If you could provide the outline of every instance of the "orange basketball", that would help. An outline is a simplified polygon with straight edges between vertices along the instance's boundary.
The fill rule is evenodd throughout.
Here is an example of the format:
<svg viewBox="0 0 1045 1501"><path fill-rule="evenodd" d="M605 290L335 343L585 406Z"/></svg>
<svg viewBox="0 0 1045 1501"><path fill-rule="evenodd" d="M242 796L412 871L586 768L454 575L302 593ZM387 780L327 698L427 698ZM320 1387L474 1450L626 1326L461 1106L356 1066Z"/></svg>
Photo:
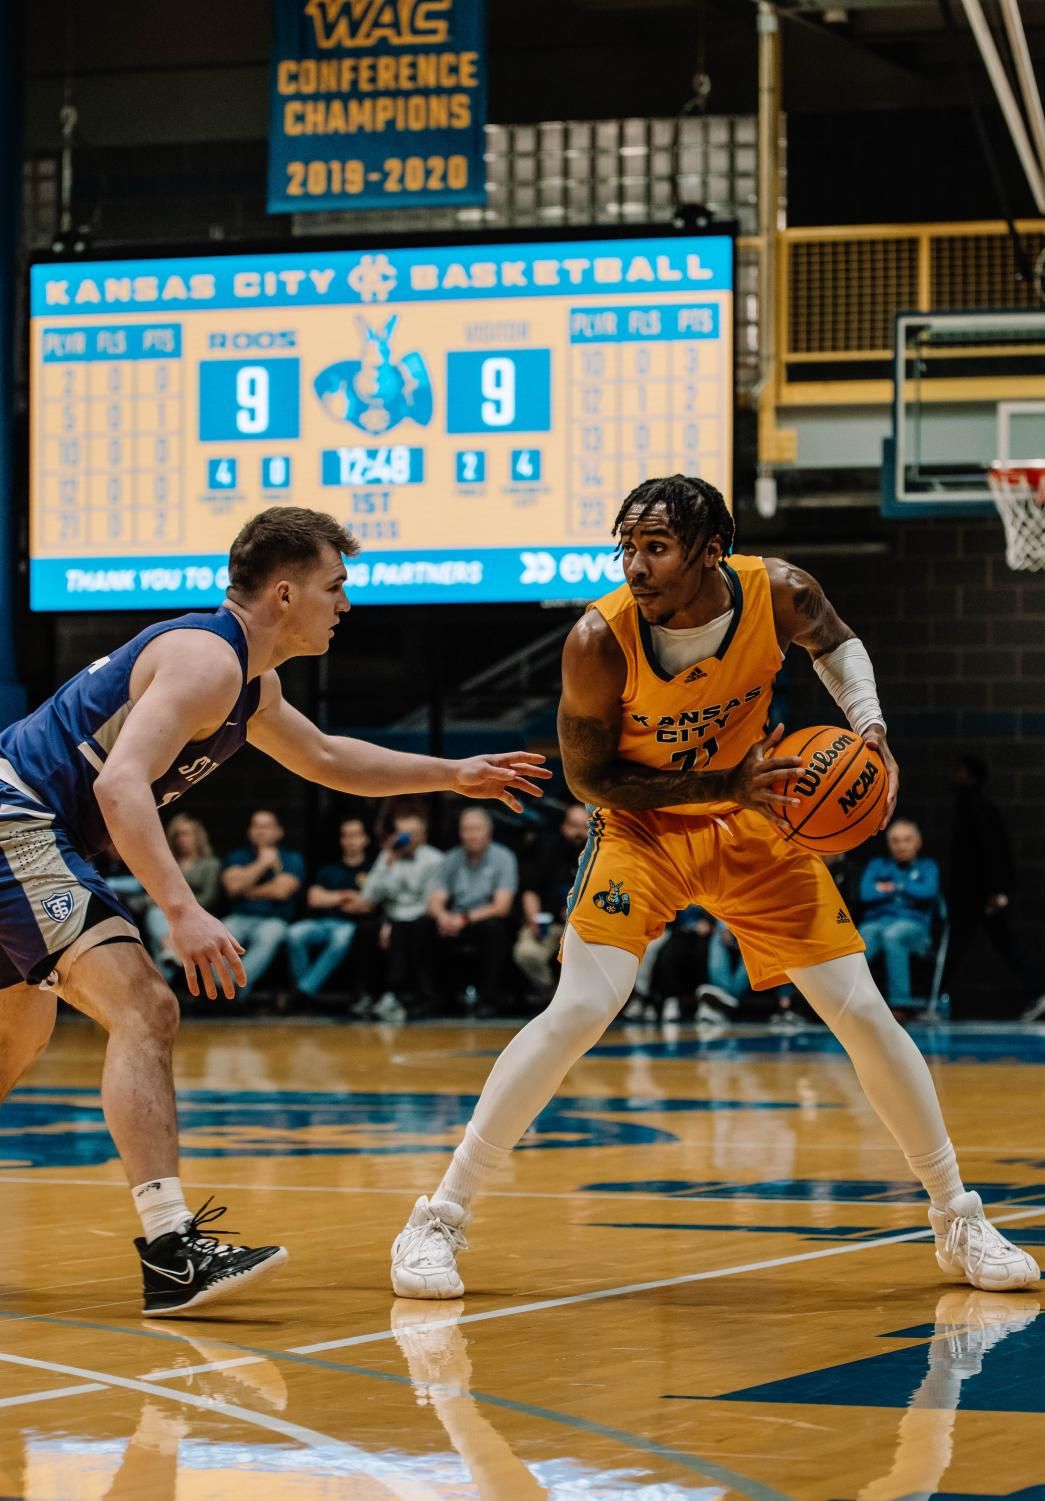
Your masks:
<svg viewBox="0 0 1045 1501"><path fill-rule="evenodd" d="M775 749L775 755L801 757L805 767L792 773L785 785L788 793L798 797L801 804L784 809L782 815L792 830L786 837L801 847L823 854L847 852L859 846L877 830L881 821L889 781L881 756L853 731L832 726L816 726L797 731L785 737Z"/></svg>

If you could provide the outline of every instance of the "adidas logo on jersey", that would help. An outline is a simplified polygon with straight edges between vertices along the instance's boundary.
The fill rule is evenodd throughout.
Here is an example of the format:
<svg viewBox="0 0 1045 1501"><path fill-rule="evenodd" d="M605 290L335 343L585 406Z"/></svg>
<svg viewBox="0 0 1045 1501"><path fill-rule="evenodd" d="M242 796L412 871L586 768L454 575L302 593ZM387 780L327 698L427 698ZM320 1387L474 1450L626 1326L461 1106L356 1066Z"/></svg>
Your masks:
<svg viewBox="0 0 1045 1501"><path fill-rule="evenodd" d="M697 665L683 681L687 684L697 681L707 676L706 672Z"/></svg>
<svg viewBox="0 0 1045 1501"><path fill-rule="evenodd" d="M843 925L851 925L851 919L843 909L839 909L836 919L836 924Z"/></svg>

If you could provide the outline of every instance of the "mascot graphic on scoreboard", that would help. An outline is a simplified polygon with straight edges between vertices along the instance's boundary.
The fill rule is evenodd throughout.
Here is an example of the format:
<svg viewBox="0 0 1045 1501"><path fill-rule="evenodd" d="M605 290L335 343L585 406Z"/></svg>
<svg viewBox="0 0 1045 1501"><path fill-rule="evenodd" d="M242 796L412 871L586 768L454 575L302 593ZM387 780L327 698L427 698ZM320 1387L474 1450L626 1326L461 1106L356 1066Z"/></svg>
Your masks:
<svg viewBox="0 0 1045 1501"><path fill-rule="evenodd" d="M408 417L423 427L432 419L433 403L431 382L421 354L414 350L397 360L391 350L391 341L399 316L393 314L382 327L374 327L362 315L355 318L363 341L362 358L353 360L343 360L327 367L316 376L313 388L327 413L336 420L349 423L374 436L385 434Z"/></svg>

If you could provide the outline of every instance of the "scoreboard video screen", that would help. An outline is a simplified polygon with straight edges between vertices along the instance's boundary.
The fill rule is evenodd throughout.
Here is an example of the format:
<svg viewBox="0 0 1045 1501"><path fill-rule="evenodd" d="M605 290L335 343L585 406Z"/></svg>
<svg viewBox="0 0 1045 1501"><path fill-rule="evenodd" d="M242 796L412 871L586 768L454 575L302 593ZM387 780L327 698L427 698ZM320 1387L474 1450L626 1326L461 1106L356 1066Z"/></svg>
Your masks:
<svg viewBox="0 0 1045 1501"><path fill-rule="evenodd" d="M246 519L270 504L294 504L326 510L345 522L362 544L346 585L354 603L545 600L595 598L621 580L610 528L621 499L645 477L680 472L702 475L730 497L733 370L732 240L724 235L444 245L257 255L37 264L31 268L30 454L30 604L34 610L189 608L221 602L229 543Z"/></svg>

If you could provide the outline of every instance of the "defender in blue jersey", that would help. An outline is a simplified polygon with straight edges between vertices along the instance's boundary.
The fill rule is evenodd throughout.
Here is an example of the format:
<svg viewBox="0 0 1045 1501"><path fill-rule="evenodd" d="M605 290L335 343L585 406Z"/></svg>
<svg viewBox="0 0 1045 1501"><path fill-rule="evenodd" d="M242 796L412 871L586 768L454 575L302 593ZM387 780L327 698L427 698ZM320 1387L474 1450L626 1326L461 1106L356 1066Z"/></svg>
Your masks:
<svg viewBox="0 0 1045 1501"><path fill-rule="evenodd" d="M177 1121L170 1059L179 1016L176 999L150 959L127 911L90 862L100 851L113 847L169 920L169 945L182 961L190 993L231 998L245 981L240 946L220 921L199 906L167 844L158 812L215 770L247 740L296 774L330 788L368 797L447 789L474 798L497 798L518 811L518 792L539 795L543 756L515 752L455 761L405 754L322 732L283 699L276 668L294 657L323 654L348 607L343 557L356 554L359 545L331 516L298 507L272 507L245 525L230 549L227 603L214 614L188 614L149 627L124 646L86 667L30 716L0 732L0 1099L47 1045L60 997L98 1022L109 1033L101 1093L106 1120L127 1174L144 1234L135 1242L143 1267L145 1313L177 1313L235 1291L287 1259L283 1247L236 1247L214 1240L202 1228L224 1210L205 1207L193 1217L186 1206L178 1174Z"/></svg>

